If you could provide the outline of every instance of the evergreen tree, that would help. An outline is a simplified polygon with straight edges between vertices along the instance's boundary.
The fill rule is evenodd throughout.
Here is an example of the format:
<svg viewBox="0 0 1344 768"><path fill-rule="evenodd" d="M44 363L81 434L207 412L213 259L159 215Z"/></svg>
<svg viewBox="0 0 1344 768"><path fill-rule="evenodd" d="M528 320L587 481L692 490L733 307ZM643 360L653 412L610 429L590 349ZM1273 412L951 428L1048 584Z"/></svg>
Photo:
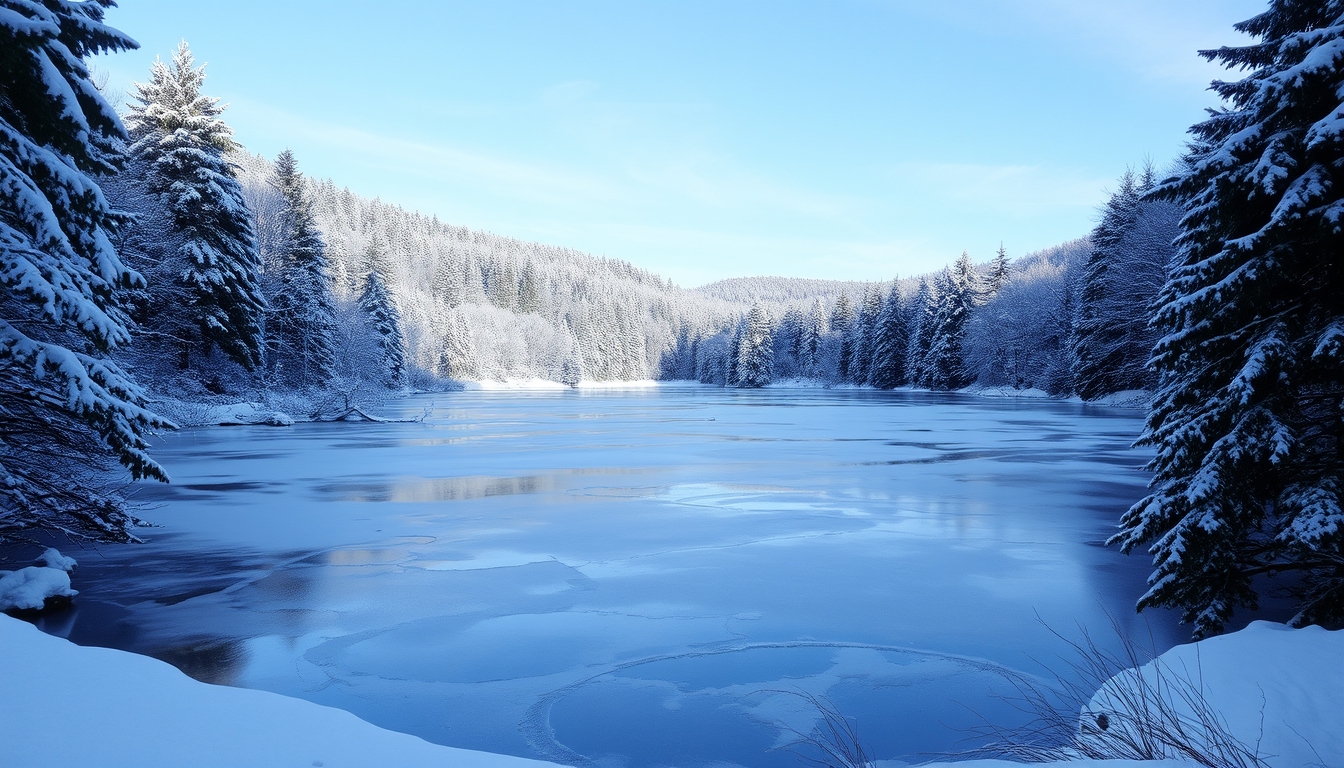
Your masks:
<svg viewBox="0 0 1344 768"><path fill-rule="evenodd" d="M853 357L853 342L851 328L856 319L855 312L846 293L841 293L832 311L829 324L832 332L839 336L840 342L838 365L838 376L841 381L849 381Z"/></svg>
<svg viewBox="0 0 1344 768"><path fill-rule="evenodd" d="M1074 379L1078 394L1087 401L1125 388L1117 379L1122 366L1120 345L1115 342L1130 330L1115 322L1104 309L1109 299L1109 272L1119 257L1119 251L1125 236L1135 226L1139 205L1139 191L1133 172L1127 169L1120 181L1119 189L1112 194L1091 237L1092 249L1082 275L1082 283L1073 329Z"/></svg>
<svg viewBox="0 0 1344 768"><path fill-rule="evenodd" d="M381 274L376 270L368 274L359 301L360 308L365 315L379 347L382 366L380 378L390 388L401 387L405 382L406 370L404 342L399 313Z"/></svg>
<svg viewBox="0 0 1344 768"><path fill-rule="evenodd" d="M928 358L926 375L929 388L948 390L959 389L971 383L962 356L962 345L971 313L980 295L976 273L968 253L963 252L951 269L946 269L939 275L938 306Z"/></svg>
<svg viewBox="0 0 1344 768"><path fill-rule="evenodd" d="M936 286L926 278L922 277L913 301L913 316L910 322L910 339L906 369L909 380L918 387L931 387L930 367L931 353L937 327L939 298Z"/></svg>
<svg viewBox="0 0 1344 768"><path fill-rule="evenodd" d="M818 373L819 356L821 347L821 338L825 331L826 320L823 308L819 299L814 299L812 307L800 334L799 366L801 375L805 377L816 377Z"/></svg>
<svg viewBox="0 0 1344 768"><path fill-rule="evenodd" d="M1203 52L1204 57L1250 73L1238 81L1213 83L1227 105L1191 129L1196 139L1180 173L1160 185L1155 194L1187 204L1178 254L1155 321L1163 334L1153 353L1160 384L1140 443L1155 446L1153 492L1125 514L1115 541L1127 552L1148 543L1156 566L1138 606L1177 606L1199 636L1220 630L1238 605L1255 606L1259 576L1289 574L1299 609L1294 624L1344 620L1344 512L1340 504L1344 466L1344 259L1344 121L1338 109L1344 80L1344 1L1273 0L1267 11L1235 27L1259 40L1252 44Z"/></svg>
<svg viewBox="0 0 1344 768"><path fill-rule="evenodd" d="M889 389L906 384L909 380L906 373L910 332L908 326L905 308L902 302L898 285L894 283L883 305L875 326L873 349L873 359L868 381L876 388Z"/></svg>
<svg viewBox="0 0 1344 768"><path fill-rule="evenodd" d="M747 317L737 345L737 357L736 382L739 387L758 388L770 383L773 377L773 353L771 326L769 318L761 306L757 304L752 307Z"/></svg>
<svg viewBox="0 0 1344 768"><path fill-rule="evenodd" d="M208 353L216 345L236 362L250 369L261 362L263 298L259 281L260 263L251 222L234 170L224 156L235 148L231 130L218 116L224 111L217 99L201 95L205 67L194 68L194 60L186 42L182 42L168 65L157 59L152 67L150 82L137 84L127 119L134 142L130 151L149 168L149 188L164 200L181 243L176 256L187 299L188 323L175 331L183 334L179 366L189 368L193 348Z"/></svg>
<svg viewBox="0 0 1344 768"><path fill-rule="evenodd" d="M1010 262L1002 242L990 265L987 290L990 297L997 295L1008 281L1010 272Z"/></svg>
<svg viewBox="0 0 1344 768"><path fill-rule="evenodd" d="M109 206L94 178L115 173L121 164L119 150L126 135L116 114L91 83L85 59L94 54L136 48L134 41L102 23L109 0L78 3L0 3L0 538L24 538L31 529L54 531L71 538L127 541L135 519L128 514L122 497L106 483L104 472L119 461L135 478L168 478L146 452L146 431L169 425L146 410L142 391L107 355L130 340L113 292L144 285L140 276L123 264L110 242L129 221Z"/></svg>
<svg viewBox="0 0 1344 768"><path fill-rule="evenodd" d="M852 353L849 369L850 380L858 384L867 383L871 367L877 322L882 309L882 296L877 286L869 286L866 290L855 321L851 326L850 332L852 339L851 345Z"/></svg>
<svg viewBox="0 0 1344 768"><path fill-rule="evenodd" d="M281 378L295 386L322 385L334 374L336 353L335 312L324 242L315 224L305 186L292 152L285 150L277 157L273 182L284 198L282 238L279 250L280 273L276 295L270 298L272 323L268 329L270 338L270 364L280 371Z"/></svg>

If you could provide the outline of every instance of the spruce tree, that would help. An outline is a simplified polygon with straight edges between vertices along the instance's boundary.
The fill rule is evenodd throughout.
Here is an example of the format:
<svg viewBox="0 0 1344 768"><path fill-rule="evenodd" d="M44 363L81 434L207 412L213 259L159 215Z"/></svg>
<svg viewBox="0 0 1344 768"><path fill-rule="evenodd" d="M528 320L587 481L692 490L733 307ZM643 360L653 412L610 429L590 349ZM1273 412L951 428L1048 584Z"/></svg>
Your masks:
<svg viewBox="0 0 1344 768"><path fill-rule="evenodd" d="M1139 190L1133 172L1127 169L1116 192L1111 195L1102 213L1101 220L1091 234L1091 250L1084 269L1074 323L1072 344L1074 357L1073 376L1078 395L1087 400L1124 389L1117 377L1122 368L1121 346L1115 342L1130 330L1117 322L1104 311L1113 289L1108 278L1119 258L1119 251L1126 234L1135 226L1139 207Z"/></svg>
<svg viewBox="0 0 1344 768"><path fill-rule="evenodd" d="M930 368L931 352L937 328L939 298L936 286L926 278L922 278L912 303L912 317L910 321L910 337L906 369L909 380L914 385L927 388L931 386Z"/></svg>
<svg viewBox="0 0 1344 768"><path fill-rule="evenodd" d="M746 319L736 348L737 354L736 382L739 387L758 388L770 383L773 377L773 351L771 326L769 318L761 306L757 303L751 309Z"/></svg>
<svg viewBox="0 0 1344 768"><path fill-rule="evenodd" d="M1189 206L1177 244L1180 251L1155 320L1163 335L1153 351L1160 384L1140 443L1155 447L1153 491L1124 515L1115 541L1127 552L1147 543L1156 566L1138 606L1176 606L1199 635L1220 631L1238 605L1256 606L1263 575L1287 576L1299 609L1294 624L1344 620L1344 476L1344 259L1344 121L1339 105L1344 83L1344 1L1273 0L1268 11L1235 26L1257 42L1202 52L1202 56L1250 74L1236 81L1213 83L1226 105L1192 128L1195 139L1181 172L1160 184L1154 194Z"/></svg>
<svg viewBox="0 0 1344 768"><path fill-rule="evenodd" d="M381 370L374 374L389 388L401 387L405 382L406 372L405 349L399 313L381 274L375 270L368 273L359 301L359 305L374 335L380 354Z"/></svg>
<svg viewBox="0 0 1344 768"><path fill-rule="evenodd" d="M822 336L825 332L826 319L820 299L814 299L812 307L801 332L799 359L800 375L807 377L817 377Z"/></svg>
<svg viewBox="0 0 1344 768"><path fill-rule="evenodd" d="M979 299L978 278L968 253L964 252L952 267L939 274L938 307L927 361L926 378L930 388L948 390L959 389L972 383L962 358L962 346L971 312Z"/></svg>
<svg viewBox="0 0 1344 768"><path fill-rule="evenodd" d="M1008 282L1010 271L1010 262L1005 247L1001 244L990 264L988 283L988 291L990 296L996 295Z"/></svg>
<svg viewBox="0 0 1344 768"><path fill-rule="evenodd" d="M336 357L335 312L324 242L314 220L303 177L299 172L292 152L286 149L276 159L273 182L283 196L282 239L279 249L280 273L276 295L270 299L272 321L268 330L270 338L270 365L279 370L282 379L295 386L322 386L334 375Z"/></svg>
<svg viewBox="0 0 1344 768"><path fill-rule="evenodd" d="M263 298L259 281L260 263L250 217L227 153L235 149L231 130L219 117L225 108L215 99L201 94L205 67L195 68L192 54L184 40L175 52L170 65L156 59L149 83L137 83L127 119L134 142L130 151L149 167L149 188L165 202L181 242L175 256L180 262L179 274L189 302L187 328L175 329L188 335L182 341L180 367L190 367L194 348L208 354L214 345L249 370L261 362Z"/></svg>
<svg viewBox="0 0 1344 768"><path fill-rule="evenodd" d="M0 3L0 539L26 538L33 528L56 532L71 538L128 541L134 521L117 490L111 489L104 473L118 462L136 478L168 479L146 452L145 434L152 428L170 426L146 410L143 392L108 356L130 340L114 292L144 286L141 277L124 265L111 244L118 230L131 226L125 215L111 209L95 179L118 172L126 134L116 114L91 83L85 59L94 54L136 48L133 40L102 23L109 0L91 0L81 3Z"/></svg>
<svg viewBox="0 0 1344 768"><path fill-rule="evenodd" d="M882 296L877 286L869 286L866 290L855 321L850 328L852 354L849 369L850 380L858 384L867 384L871 367L877 321L882 309Z"/></svg>
<svg viewBox="0 0 1344 768"><path fill-rule="evenodd" d="M848 381L851 376L850 370L852 365L853 355L853 341L851 327L855 320L855 312L846 293L841 293L831 313L829 324L832 332L838 334L840 343L837 374L840 381Z"/></svg>
<svg viewBox="0 0 1344 768"><path fill-rule="evenodd" d="M894 283L883 305L875 326L873 349L873 359L868 381L872 386L882 389L891 389L905 384L909 381L906 373L910 332L908 326L905 308L900 295L899 286Z"/></svg>

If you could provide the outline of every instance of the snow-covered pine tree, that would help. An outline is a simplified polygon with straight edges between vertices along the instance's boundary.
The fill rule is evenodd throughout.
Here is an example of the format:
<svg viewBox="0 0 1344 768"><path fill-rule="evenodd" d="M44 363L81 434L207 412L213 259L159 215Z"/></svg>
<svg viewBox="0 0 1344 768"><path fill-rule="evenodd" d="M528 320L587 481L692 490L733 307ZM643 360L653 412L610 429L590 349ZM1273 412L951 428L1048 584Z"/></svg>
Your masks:
<svg viewBox="0 0 1344 768"><path fill-rule="evenodd" d="M171 426L145 409L142 390L107 355L130 340L113 292L143 284L141 277L123 264L110 242L117 230L128 225L125 215L111 210L94 177L117 172L126 135L116 114L93 85L84 59L94 54L136 48L134 41L102 23L109 0L79 3L4 2L0 7L0 539L20 538L37 528L79 539L130 541L133 520L118 492L110 489L102 472L119 462L136 478L168 478L147 453L144 436L150 428Z"/></svg>
<svg viewBox="0 0 1344 768"><path fill-rule="evenodd" d="M978 300L980 294L977 275L968 253L963 252L951 268L945 270L939 275L938 306L928 358L926 376L929 388L947 390L959 389L971 383L962 355L962 345L970 315Z"/></svg>
<svg viewBox="0 0 1344 768"><path fill-rule="evenodd" d="M800 375L804 377L816 377L818 373L819 356L821 348L821 339L825 332L826 317L820 299L814 299L812 306L801 332L799 359Z"/></svg>
<svg viewBox="0 0 1344 768"><path fill-rule="evenodd" d="M1009 280L1010 270L1010 262L1005 248L1002 243L991 262L987 282L987 298L991 298L999 292Z"/></svg>
<svg viewBox="0 0 1344 768"><path fill-rule="evenodd" d="M269 298L271 321L268 325L269 365L278 372L281 379L292 386L321 386L334 374L336 351L334 302L324 243L314 221L304 179L290 150L286 149L277 158L274 169L274 184L283 197L281 237L278 246L279 278L275 283L278 290Z"/></svg>
<svg viewBox="0 0 1344 768"><path fill-rule="evenodd" d="M374 375L390 388L402 387L406 379L405 349L399 314L391 295L381 274L375 270L366 275L364 288L359 299L359 305L380 348L382 371L366 373Z"/></svg>
<svg viewBox="0 0 1344 768"><path fill-rule="evenodd" d="M877 323L883 304L882 294L876 284L867 288L859 308L856 322L851 325L850 334L853 340L851 344L852 354L849 369L850 380L858 384L867 384L873 360L873 354Z"/></svg>
<svg viewBox="0 0 1344 768"><path fill-rule="evenodd" d="M1117 380L1123 361L1116 359L1123 349L1116 341L1130 330L1105 312L1112 288L1109 274L1118 260L1120 247L1125 235L1133 229L1138 215L1140 191L1132 170L1127 169L1120 180L1119 188L1111 195L1091 236L1092 249L1084 269L1073 328L1074 379L1078 394L1087 401L1126 388Z"/></svg>
<svg viewBox="0 0 1344 768"><path fill-rule="evenodd" d="M856 313L846 293L842 292L833 307L829 321L831 331L839 336L839 352L837 373L840 381L849 381L853 357L853 343L851 327L856 319Z"/></svg>
<svg viewBox="0 0 1344 768"><path fill-rule="evenodd" d="M901 299L899 285L894 283L883 304L875 326L873 348L873 360L868 379L872 386L882 389L890 389L906 384L908 380L906 369L910 334L904 305Z"/></svg>
<svg viewBox="0 0 1344 768"><path fill-rule="evenodd" d="M938 293L934 283L927 278L922 277L912 303L912 316L910 322L910 337L906 370L910 382L920 387L930 387L930 372L931 352L937 327L939 300Z"/></svg>
<svg viewBox="0 0 1344 768"><path fill-rule="evenodd" d="M748 314L737 347L736 385L741 387L752 388L762 387L770 383L773 377L773 357L772 332L770 320L765 311L759 304L755 304Z"/></svg>
<svg viewBox="0 0 1344 768"><path fill-rule="evenodd" d="M1250 73L1238 81L1213 83L1227 105L1191 129L1196 138L1183 169L1158 187L1154 194L1187 203L1178 259L1162 292L1156 322L1163 334L1153 353L1160 383L1141 443L1155 447L1153 491L1124 515L1114 541L1127 551L1148 543L1156 566L1138 606L1177 606L1198 636L1220 631L1238 605L1256 605L1258 576L1291 576L1298 624L1344 620L1344 476L1344 259L1344 108L1344 3L1339 0L1273 0L1267 11L1235 27L1259 40L1252 44L1203 52L1204 57Z"/></svg>
<svg viewBox="0 0 1344 768"><path fill-rule="evenodd" d="M163 198L181 242L176 258L181 261L180 275L190 301L188 327L174 330L190 334L182 340L180 367L188 368L196 348L207 354L215 345L238 363L250 369L262 361L262 320L264 301L259 281L260 263L251 222L232 164L224 156L235 148L231 130L219 117L225 108L215 99L201 94L205 67L195 68L193 56L184 40L175 52L170 65L156 59L149 83L137 83L126 118L134 141L130 151L149 168L149 188Z"/></svg>

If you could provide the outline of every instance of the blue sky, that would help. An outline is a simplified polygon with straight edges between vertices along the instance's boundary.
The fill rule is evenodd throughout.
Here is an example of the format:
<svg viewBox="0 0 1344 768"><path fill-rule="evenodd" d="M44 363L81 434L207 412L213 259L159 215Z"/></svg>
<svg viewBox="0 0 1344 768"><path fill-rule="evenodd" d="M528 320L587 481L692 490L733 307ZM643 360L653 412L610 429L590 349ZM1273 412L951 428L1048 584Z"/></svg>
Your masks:
<svg viewBox="0 0 1344 768"><path fill-rule="evenodd" d="M1231 24L1264 10L1264 0L1091 0L740 2L434 1L124 0L108 20L140 42L143 49L96 61L124 91L183 38L207 67L207 91L232 105L224 115L245 147L269 156L291 147L305 172L457 224L625 259L689 286L731 276L764 274L877 280L936 269L967 249L978 261L989 258L1002 241L1013 257L1086 234L1117 175L1148 157L1162 165L1180 153L1187 127L1215 102L1206 85L1221 72L1195 55L1195 49L1240 42Z"/></svg>

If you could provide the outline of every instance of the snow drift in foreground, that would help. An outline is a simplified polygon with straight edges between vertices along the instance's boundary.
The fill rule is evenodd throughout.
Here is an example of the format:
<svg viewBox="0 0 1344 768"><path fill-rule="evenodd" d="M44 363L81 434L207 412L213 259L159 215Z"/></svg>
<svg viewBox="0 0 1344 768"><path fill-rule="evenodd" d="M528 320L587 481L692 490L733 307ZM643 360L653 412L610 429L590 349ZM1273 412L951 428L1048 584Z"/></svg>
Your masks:
<svg viewBox="0 0 1344 768"><path fill-rule="evenodd" d="M156 659L110 649L77 646L16 619L0 616L0 737L7 766L149 768L160 766L321 766L325 768L445 766L468 768L547 768L552 763L434 745L417 737L380 729L344 711L267 692L202 684ZM1310 628L1298 630L1258 621L1239 632L1172 649L1159 659L1169 670L1183 671L1199 682L1234 734L1259 750L1273 768L1344 764L1344 731L1338 727L1338 713L1344 709L1344 632ZM1187 765L1180 762L1074 761L1109 768ZM999 760L948 764L963 768L1016 765Z"/></svg>
<svg viewBox="0 0 1344 768"><path fill-rule="evenodd" d="M0 741L4 766L54 768L147 768L187 766L210 768L323 766L327 768L361 768L379 766L453 768L554 768L550 763L435 745L413 736L380 729L344 711L267 692L199 683L162 661L116 650L79 646L45 634L26 622L0 615Z"/></svg>

